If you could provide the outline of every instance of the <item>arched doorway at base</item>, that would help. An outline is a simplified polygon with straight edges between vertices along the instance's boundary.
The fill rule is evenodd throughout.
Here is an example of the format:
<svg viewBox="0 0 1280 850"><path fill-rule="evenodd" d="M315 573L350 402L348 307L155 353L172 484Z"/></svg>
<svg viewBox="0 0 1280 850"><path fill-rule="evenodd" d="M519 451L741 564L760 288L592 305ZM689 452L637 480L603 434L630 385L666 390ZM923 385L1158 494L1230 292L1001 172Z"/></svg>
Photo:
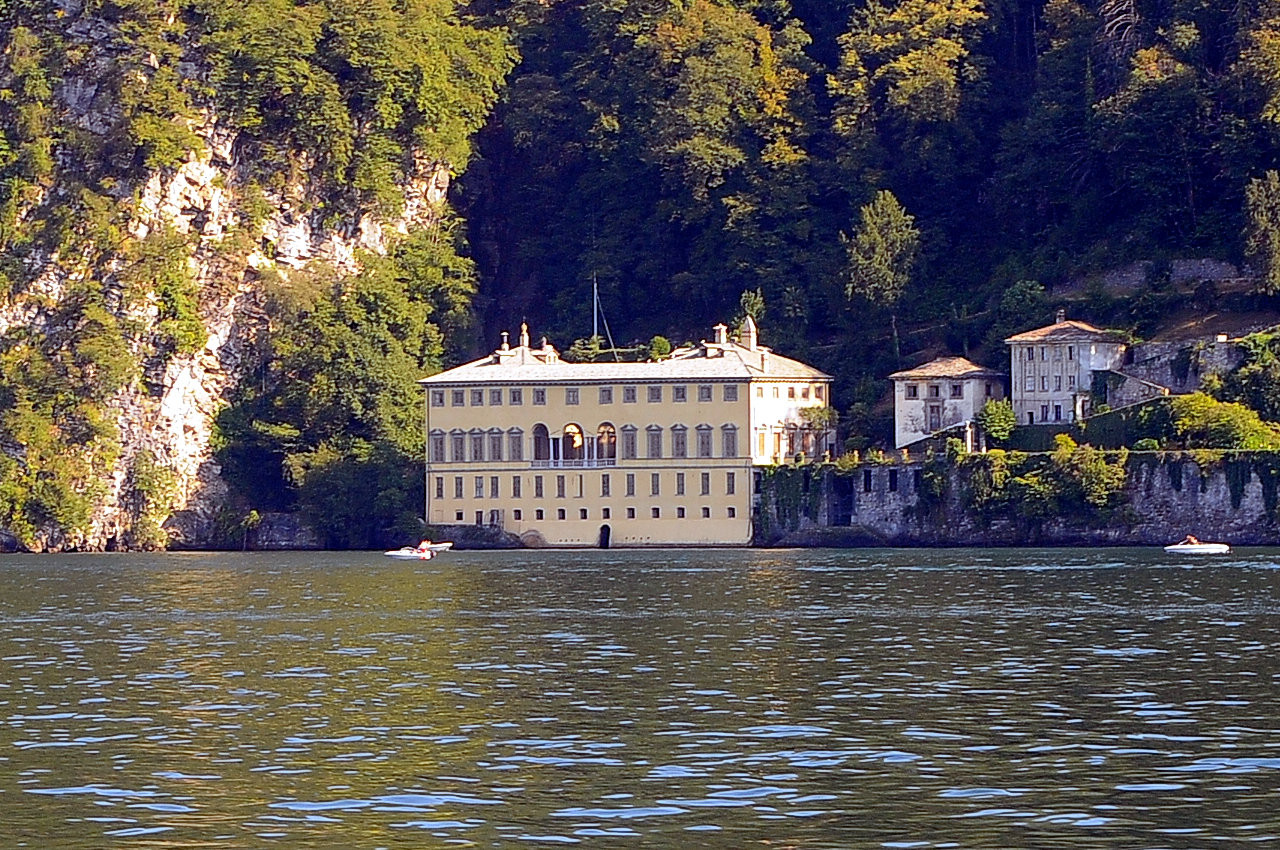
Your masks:
<svg viewBox="0 0 1280 850"><path fill-rule="evenodd" d="M604 549L610 549L611 529L608 524L604 524L600 527L599 538L599 548Z"/></svg>

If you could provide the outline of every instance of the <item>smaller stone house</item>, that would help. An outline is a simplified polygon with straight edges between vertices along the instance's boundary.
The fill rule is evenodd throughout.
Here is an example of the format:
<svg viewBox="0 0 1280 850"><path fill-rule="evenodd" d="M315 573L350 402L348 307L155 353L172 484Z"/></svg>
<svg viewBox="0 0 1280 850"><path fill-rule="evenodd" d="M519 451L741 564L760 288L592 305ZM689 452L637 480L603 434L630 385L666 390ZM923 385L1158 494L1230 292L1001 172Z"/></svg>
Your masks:
<svg viewBox="0 0 1280 850"><path fill-rule="evenodd" d="M915 368L892 373L889 377L894 384L895 447L900 448L937 436L940 432L952 429L964 429L967 443L971 443L971 424L986 401L1004 399L1004 377L1000 372L980 366L962 357L952 356L936 359Z"/></svg>

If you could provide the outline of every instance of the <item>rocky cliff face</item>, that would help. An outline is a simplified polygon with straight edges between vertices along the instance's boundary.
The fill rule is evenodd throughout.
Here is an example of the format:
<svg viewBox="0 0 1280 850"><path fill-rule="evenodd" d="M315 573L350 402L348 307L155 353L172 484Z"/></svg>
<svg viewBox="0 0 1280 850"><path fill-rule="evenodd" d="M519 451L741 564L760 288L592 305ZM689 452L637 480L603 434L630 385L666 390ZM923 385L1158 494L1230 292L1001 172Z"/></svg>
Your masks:
<svg viewBox="0 0 1280 850"><path fill-rule="evenodd" d="M102 282L110 309L122 322L139 329L129 340L143 373L120 390L107 406L120 440L118 455L84 536L64 537L53 524L38 530L28 545L35 549L106 549L124 545L138 512L132 471L135 458L145 451L170 476L163 503L153 506L173 545L198 546L208 543L228 495L210 447L215 415L251 363L254 340L268 322L262 307L262 280L282 280L313 263L325 263L343 272L357 271L359 251L385 252L391 235L430 223L441 209L449 184L449 171L433 162L416 162L412 178L403 184L405 203L402 213L390 220L360 209L335 215L304 167L277 190L259 190L241 148L239 134L206 112L191 127L203 146L178 167L151 170L136 181L117 183L111 193L131 213L122 225L127 245L158 231L175 234L187 247L182 259L198 289L198 314L205 342L194 351L155 355L166 348L154 338L160 310L154 297L139 304L122 297L121 272L128 263L120 250L87 258L38 247L25 258L18 286L0 305L0 335L22 328L41 336L58 332L59 306L76 283L90 275ZM71 76L55 91L55 99L69 123L88 132L103 132L112 125L111 104L98 101L92 80ZM252 191L266 216L255 224L252 243L245 244L246 195ZM30 201L30 210L54 200L63 189L56 182Z"/></svg>

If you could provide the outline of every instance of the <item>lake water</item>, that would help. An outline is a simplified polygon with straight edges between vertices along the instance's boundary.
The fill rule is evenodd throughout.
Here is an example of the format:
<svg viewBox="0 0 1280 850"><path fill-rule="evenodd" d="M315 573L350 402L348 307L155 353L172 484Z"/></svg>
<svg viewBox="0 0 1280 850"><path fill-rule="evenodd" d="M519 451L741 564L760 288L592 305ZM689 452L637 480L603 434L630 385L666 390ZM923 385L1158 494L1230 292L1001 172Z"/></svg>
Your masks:
<svg viewBox="0 0 1280 850"><path fill-rule="evenodd" d="M410 847L849 848L1200 848L1280 841L1280 551L1246 550L1225 558L1192 561L1138 549L1022 550L695 551L451 553L428 563L391 561L375 553L202 554L0 557L0 847Z"/></svg>

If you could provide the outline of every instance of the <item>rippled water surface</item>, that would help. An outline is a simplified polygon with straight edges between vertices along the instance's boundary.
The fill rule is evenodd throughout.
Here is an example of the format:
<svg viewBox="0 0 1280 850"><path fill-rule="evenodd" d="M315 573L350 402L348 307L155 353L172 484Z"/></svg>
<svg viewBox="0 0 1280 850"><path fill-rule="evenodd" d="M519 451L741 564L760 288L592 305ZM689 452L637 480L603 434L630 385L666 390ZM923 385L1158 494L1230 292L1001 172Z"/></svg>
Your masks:
<svg viewBox="0 0 1280 850"><path fill-rule="evenodd" d="M202 554L0 558L0 847L444 847L448 846L747 847L1229 847L1280 841L1280 553L1252 549L1214 560L1174 561L1157 550L1038 550L695 551L451 553L428 563L390 561L377 554Z"/></svg>

